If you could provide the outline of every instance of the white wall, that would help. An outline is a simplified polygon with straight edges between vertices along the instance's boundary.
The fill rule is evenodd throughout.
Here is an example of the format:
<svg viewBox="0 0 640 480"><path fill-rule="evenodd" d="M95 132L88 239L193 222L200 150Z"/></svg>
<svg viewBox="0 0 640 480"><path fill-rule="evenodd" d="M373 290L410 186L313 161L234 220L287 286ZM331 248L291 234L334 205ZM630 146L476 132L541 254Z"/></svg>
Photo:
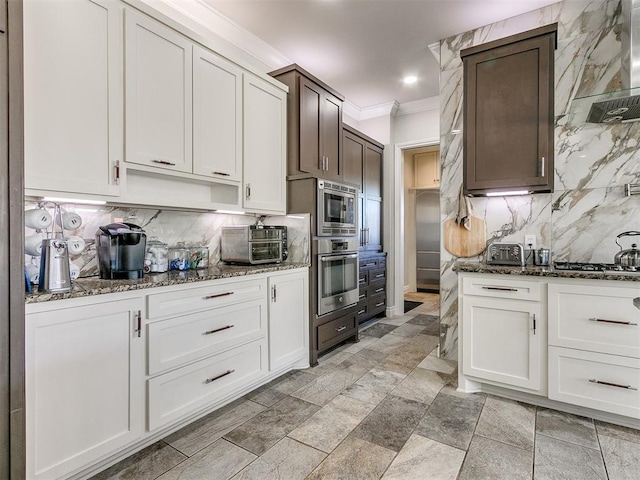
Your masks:
<svg viewBox="0 0 640 480"><path fill-rule="evenodd" d="M397 144L400 143L413 142L418 140L433 139L439 139L439 125L440 119L439 108L422 111L411 114L399 115L394 118L394 135L393 142Z"/></svg>

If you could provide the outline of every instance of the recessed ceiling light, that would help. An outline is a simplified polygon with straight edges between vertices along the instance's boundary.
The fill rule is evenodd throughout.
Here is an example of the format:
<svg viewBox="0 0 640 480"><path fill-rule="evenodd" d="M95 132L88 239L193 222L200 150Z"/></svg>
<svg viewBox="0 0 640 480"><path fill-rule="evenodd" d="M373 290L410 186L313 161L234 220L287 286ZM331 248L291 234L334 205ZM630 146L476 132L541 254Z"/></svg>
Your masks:
<svg viewBox="0 0 640 480"><path fill-rule="evenodd" d="M416 83L418 79L416 76L412 75L408 76L405 76L403 80L404 84L408 84L407 85Z"/></svg>

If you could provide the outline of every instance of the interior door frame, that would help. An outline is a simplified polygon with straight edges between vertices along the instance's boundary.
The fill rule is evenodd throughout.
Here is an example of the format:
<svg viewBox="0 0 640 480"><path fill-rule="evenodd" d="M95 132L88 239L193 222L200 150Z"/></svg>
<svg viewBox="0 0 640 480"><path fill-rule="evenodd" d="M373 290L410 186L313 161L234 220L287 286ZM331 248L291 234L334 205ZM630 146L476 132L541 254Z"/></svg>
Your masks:
<svg viewBox="0 0 640 480"><path fill-rule="evenodd" d="M404 314L404 186L404 151L424 147L440 145L440 137L430 138L393 144L385 148L383 162L385 166L384 177L395 179L390 182L384 182L384 198L394 199L394 202L384 201L384 214L385 224L389 227L384 229L383 243L389 253L388 258L388 289L391 299L387 307L386 315L389 317L394 316L400 316Z"/></svg>

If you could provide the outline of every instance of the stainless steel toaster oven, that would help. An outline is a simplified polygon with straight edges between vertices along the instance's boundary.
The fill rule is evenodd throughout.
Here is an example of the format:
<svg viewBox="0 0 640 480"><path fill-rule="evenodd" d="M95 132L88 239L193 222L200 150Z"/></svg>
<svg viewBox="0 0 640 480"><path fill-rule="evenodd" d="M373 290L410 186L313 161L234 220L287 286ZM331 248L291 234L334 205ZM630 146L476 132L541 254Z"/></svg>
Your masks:
<svg viewBox="0 0 640 480"><path fill-rule="evenodd" d="M221 247L221 260L228 263L243 264L255 264L278 263L286 260L288 255L287 244L287 226L272 226L252 225L250 226L235 226L222 228Z"/></svg>

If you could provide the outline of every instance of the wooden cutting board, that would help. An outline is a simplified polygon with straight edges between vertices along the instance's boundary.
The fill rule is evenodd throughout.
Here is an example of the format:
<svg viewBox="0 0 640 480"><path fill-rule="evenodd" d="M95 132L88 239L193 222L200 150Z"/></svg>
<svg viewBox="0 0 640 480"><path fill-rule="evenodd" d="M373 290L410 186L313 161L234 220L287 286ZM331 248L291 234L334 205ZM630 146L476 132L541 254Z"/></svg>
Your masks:
<svg viewBox="0 0 640 480"><path fill-rule="evenodd" d="M447 251L453 255L459 257L471 257L479 255L486 249L486 225L484 220L476 217L470 216L470 231L462 226L457 224L454 219L446 220L444 226L444 244Z"/></svg>

